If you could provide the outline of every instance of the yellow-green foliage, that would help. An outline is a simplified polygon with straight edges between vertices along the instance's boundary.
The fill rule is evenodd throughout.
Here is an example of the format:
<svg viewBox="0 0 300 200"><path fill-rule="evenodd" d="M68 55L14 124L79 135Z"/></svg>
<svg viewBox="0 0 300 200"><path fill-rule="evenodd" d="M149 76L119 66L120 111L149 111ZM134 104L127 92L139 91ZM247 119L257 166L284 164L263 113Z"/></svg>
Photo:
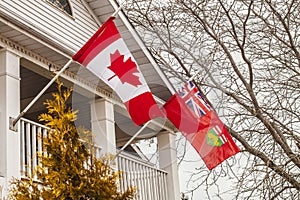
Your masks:
<svg viewBox="0 0 300 200"><path fill-rule="evenodd" d="M11 199L64 199L72 200L89 199L112 200L123 200L132 199L134 195L134 190L130 189L124 193L120 193L117 186L119 174L112 169L111 166L113 160L110 156L100 159L96 159L94 155L92 146L90 145L91 141L83 142L79 139L79 134L84 136L82 138L91 138L91 132L83 129L77 130L73 123L76 119L76 112L67 107L66 102L71 94L71 88L62 92L61 84L58 84L58 92L53 94L54 100L47 100L45 104L48 110L48 113L40 115L39 120L45 124L50 130L48 136L44 141L43 146L47 153L39 155L40 163L36 169L34 175L38 176L38 181L34 181L32 176L27 179L16 179L12 181L10 195Z"/></svg>

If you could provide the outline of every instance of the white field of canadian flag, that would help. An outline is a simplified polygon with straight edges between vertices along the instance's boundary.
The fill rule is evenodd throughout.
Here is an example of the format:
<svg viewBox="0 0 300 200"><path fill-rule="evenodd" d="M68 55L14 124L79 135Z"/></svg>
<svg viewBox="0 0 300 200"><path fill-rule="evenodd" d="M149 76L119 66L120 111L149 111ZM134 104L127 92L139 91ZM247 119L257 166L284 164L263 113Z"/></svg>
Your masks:
<svg viewBox="0 0 300 200"><path fill-rule="evenodd" d="M135 124L140 125L156 117L163 116L163 113L156 103L148 86L136 62L118 31L113 21L114 18L109 18L91 38L73 57L74 60L80 63L92 72L113 89L125 104L130 115Z"/></svg>
<svg viewBox="0 0 300 200"><path fill-rule="evenodd" d="M124 83L121 82L120 78L117 77L113 71L108 68L108 66L111 66L111 55L118 51L122 55L124 55L124 60L131 59L135 64L136 62L129 51L124 42L122 38L118 38L120 39L115 40L102 51L91 60L85 67L103 80L103 81L116 91L123 102L126 102L133 98L142 94L150 91L146 82L144 78L140 72L135 74L138 78L141 84L137 86L135 86L126 82ZM114 76L114 78L110 78Z"/></svg>

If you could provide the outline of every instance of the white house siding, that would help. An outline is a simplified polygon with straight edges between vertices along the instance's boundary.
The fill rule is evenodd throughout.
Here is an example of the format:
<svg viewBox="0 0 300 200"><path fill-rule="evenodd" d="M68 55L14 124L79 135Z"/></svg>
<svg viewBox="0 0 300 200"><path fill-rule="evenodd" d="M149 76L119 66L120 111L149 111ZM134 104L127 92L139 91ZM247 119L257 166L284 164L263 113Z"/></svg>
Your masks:
<svg viewBox="0 0 300 200"><path fill-rule="evenodd" d="M21 26L25 29L29 28L36 32L40 34L40 36L48 40L57 42L64 46L68 47L70 53L75 53L90 37L98 28L98 26L86 9L79 0L74 0L70 1L71 5L73 8L73 16L70 16L58 9L54 6L45 0L28 0L24 1L18 0L2 0L0 3L0 11L2 15L10 19L15 23Z"/></svg>

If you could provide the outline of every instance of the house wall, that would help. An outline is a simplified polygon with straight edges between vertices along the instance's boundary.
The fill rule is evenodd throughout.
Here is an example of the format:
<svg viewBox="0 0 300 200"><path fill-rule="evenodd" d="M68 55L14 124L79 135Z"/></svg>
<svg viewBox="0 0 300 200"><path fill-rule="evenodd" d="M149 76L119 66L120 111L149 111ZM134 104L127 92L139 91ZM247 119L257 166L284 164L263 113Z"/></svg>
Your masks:
<svg viewBox="0 0 300 200"><path fill-rule="evenodd" d="M2 0L0 3L0 9L1 15L3 15L10 19L25 29L29 28L36 32L39 36L47 40L55 41L61 45L69 47L69 50L74 52L80 48L86 40L88 40L93 33L98 29L98 25L93 19L84 6L79 0L71 0L71 5L73 8L73 16L70 16L58 9L50 3L45 0L28 0L24 1L16 0Z"/></svg>

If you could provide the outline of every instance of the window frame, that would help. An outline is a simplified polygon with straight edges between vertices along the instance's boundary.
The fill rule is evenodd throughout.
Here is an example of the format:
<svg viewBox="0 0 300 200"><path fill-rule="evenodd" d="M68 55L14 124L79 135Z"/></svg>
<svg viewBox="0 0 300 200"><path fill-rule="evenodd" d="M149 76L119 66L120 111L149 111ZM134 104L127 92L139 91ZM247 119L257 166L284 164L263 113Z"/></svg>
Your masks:
<svg viewBox="0 0 300 200"><path fill-rule="evenodd" d="M44 0L45 2L54 8L58 10L63 13L69 17L73 18L74 20L74 12L73 7L70 0L66 0L70 8L70 12L72 13L69 13L64 9L58 6L54 3L53 3L49 0Z"/></svg>

